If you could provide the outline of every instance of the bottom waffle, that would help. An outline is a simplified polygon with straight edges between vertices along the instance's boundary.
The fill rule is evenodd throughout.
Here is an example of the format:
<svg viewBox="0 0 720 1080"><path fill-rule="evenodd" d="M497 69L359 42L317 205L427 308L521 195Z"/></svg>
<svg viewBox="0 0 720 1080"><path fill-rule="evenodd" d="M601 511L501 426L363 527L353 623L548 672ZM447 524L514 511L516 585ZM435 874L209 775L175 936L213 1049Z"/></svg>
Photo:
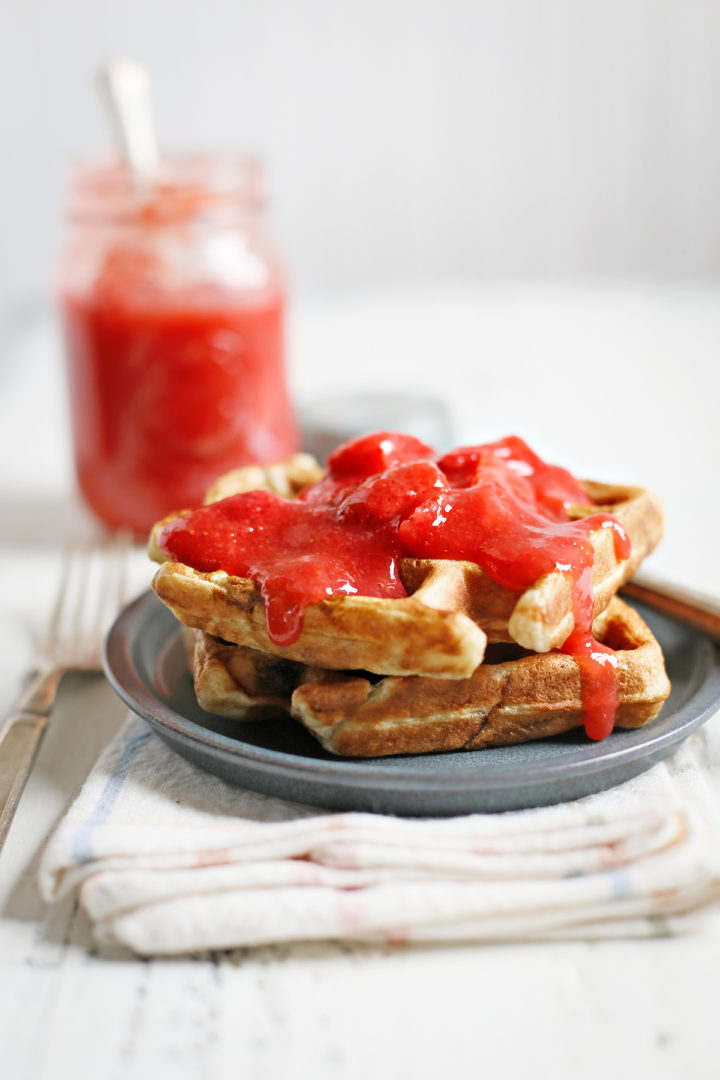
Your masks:
<svg viewBox="0 0 720 1080"><path fill-rule="evenodd" d="M270 654L224 642L201 631L183 627L183 635L197 699L200 706L207 712L239 720L261 720L289 711L292 692L299 683L304 669L301 665Z"/></svg>
<svg viewBox="0 0 720 1080"><path fill-rule="evenodd" d="M198 701L208 711L241 719L257 719L283 708L301 721L328 751L343 756L368 757L502 746L564 733L583 724L580 671L573 657L560 653L528 654L514 646L498 646L469 678L452 680L418 676L381 676L312 668L240 646L229 645L196 630L194 656L194 679ZM616 597L594 625L595 636L615 650L619 698L616 727L639 728L657 715L670 690L660 646L638 613Z"/></svg>

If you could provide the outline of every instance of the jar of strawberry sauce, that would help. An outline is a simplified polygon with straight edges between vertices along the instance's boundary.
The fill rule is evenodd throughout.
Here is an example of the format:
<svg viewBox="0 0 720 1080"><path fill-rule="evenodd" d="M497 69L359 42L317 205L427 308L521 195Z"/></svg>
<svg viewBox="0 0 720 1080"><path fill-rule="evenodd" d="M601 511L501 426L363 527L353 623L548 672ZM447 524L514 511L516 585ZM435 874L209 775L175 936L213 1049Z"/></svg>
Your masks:
<svg viewBox="0 0 720 1080"><path fill-rule="evenodd" d="M65 337L75 461L80 491L89 505L110 527L129 526L140 535L167 512L197 505L213 480L223 472L246 463L279 460L298 448L298 434L286 387L283 329L285 298L281 269L264 233L261 169L254 161L218 156L167 158L152 185L138 186L122 163L108 159L81 166L73 177L70 204L71 234L61 263L58 287Z"/></svg>

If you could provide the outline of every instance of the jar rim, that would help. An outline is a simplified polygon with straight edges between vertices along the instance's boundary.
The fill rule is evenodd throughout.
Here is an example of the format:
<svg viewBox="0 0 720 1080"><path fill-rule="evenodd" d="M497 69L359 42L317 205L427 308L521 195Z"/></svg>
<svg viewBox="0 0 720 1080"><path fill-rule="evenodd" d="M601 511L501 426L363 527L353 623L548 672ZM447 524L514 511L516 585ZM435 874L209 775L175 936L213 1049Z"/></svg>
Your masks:
<svg viewBox="0 0 720 1080"><path fill-rule="evenodd" d="M91 224L140 224L144 227L170 225L190 222L232 220L259 213L264 209L263 168L261 160L254 155L222 151L163 153L158 174L149 182L138 184L124 160L113 151L77 160L71 168L68 213L73 221Z"/></svg>

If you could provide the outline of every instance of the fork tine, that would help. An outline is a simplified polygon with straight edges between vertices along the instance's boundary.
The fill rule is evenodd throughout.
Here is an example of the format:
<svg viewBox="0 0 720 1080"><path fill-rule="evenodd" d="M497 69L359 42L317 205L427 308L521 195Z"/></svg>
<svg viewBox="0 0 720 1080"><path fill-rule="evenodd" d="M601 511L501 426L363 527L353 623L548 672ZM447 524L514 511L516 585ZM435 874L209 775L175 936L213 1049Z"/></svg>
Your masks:
<svg viewBox="0 0 720 1080"><path fill-rule="evenodd" d="M77 623L79 638L79 651L85 657L92 651L94 644L100 639L104 622L107 595L106 580L109 564L105 551L110 549L102 547L98 542L94 542L87 548L85 569L86 579L84 594L84 609L82 613L82 621Z"/></svg>
<svg viewBox="0 0 720 1080"><path fill-rule="evenodd" d="M132 550L134 539L130 529L122 529L117 534L117 549L120 568L119 570L116 597L116 613L123 607L127 599L128 573L129 556Z"/></svg>
<svg viewBox="0 0 720 1080"><path fill-rule="evenodd" d="M43 650L50 650L54 642L58 640L60 623L65 602L68 594L70 570L70 548L63 551L60 582L49 623L40 645Z"/></svg>
<svg viewBox="0 0 720 1080"><path fill-rule="evenodd" d="M68 546L64 554L60 586L47 633L41 644L41 651L47 658L67 665L85 668L97 666L103 638L112 620L118 613L126 596L128 558L133 542L132 534L126 530L120 530L105 541L90 542Z"/></svg>
<svg viewBox="0 0 720 1080"><path fill-rule="evenodd" d="M63 553L60 584L48 627L41 644L41 649L46 652L52 652L58 645L63 638L64 626L67 620L69 602L73 594L77 604L77 593L73 593L72 588L77 571L78 555L78 547L67 545Z"/></svg>
<svg viewBox="0 0 720 1080"><path fill-rule="evenodd" d="M90 542L77 547L74 552L71 581L74 592L72 605L68 604L68 619L65 627L61 626L62 642L65 651L74 654L81 654L84 650L84 626L90 591L87 587L88 574L87 569L93 556L94 545Z"/></svg>
<svg viewBox="0 0 720 1080"><path fill-rule="evenodd" d="M97 552L100 558L99 600L93 613L94 617L88 628L87 648L90 652L100 643L112 619L117 615L123 604L126 592L128 555L131 548L132 536L128 530L120 530L113 534L109 541Z"/></svg>

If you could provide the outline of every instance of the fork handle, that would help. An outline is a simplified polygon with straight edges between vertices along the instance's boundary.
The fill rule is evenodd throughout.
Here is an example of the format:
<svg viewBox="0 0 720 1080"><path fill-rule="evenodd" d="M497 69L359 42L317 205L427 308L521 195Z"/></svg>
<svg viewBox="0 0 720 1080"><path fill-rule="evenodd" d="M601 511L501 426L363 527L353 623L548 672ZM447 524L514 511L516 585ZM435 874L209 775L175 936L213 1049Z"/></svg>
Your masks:
<svg viewBox="0 0 720 1080"><path fill-rule="evenodd" d="M637 575L623 586L622 592L629 597L640 601L711 637L716 643L720 645L720 601L716 598L644 574Z"/></svg>
<svg viewBox="0 0 720 1080"><path fill-rule="evenodd" d="M1 852L21 796L30 773L48 724L48 717L41 713L29 711L18 711L10 716L3 725L0 746L0 852Z"/></svg>
<svg viewBox="0 0 720 1080"><path fill-rule="evenodd" d="M22 695L14 710L0 727L0 854L22 794L31 771L49 721L49 717L63 672L61 668L53 667L38 670Z"/></svg>

